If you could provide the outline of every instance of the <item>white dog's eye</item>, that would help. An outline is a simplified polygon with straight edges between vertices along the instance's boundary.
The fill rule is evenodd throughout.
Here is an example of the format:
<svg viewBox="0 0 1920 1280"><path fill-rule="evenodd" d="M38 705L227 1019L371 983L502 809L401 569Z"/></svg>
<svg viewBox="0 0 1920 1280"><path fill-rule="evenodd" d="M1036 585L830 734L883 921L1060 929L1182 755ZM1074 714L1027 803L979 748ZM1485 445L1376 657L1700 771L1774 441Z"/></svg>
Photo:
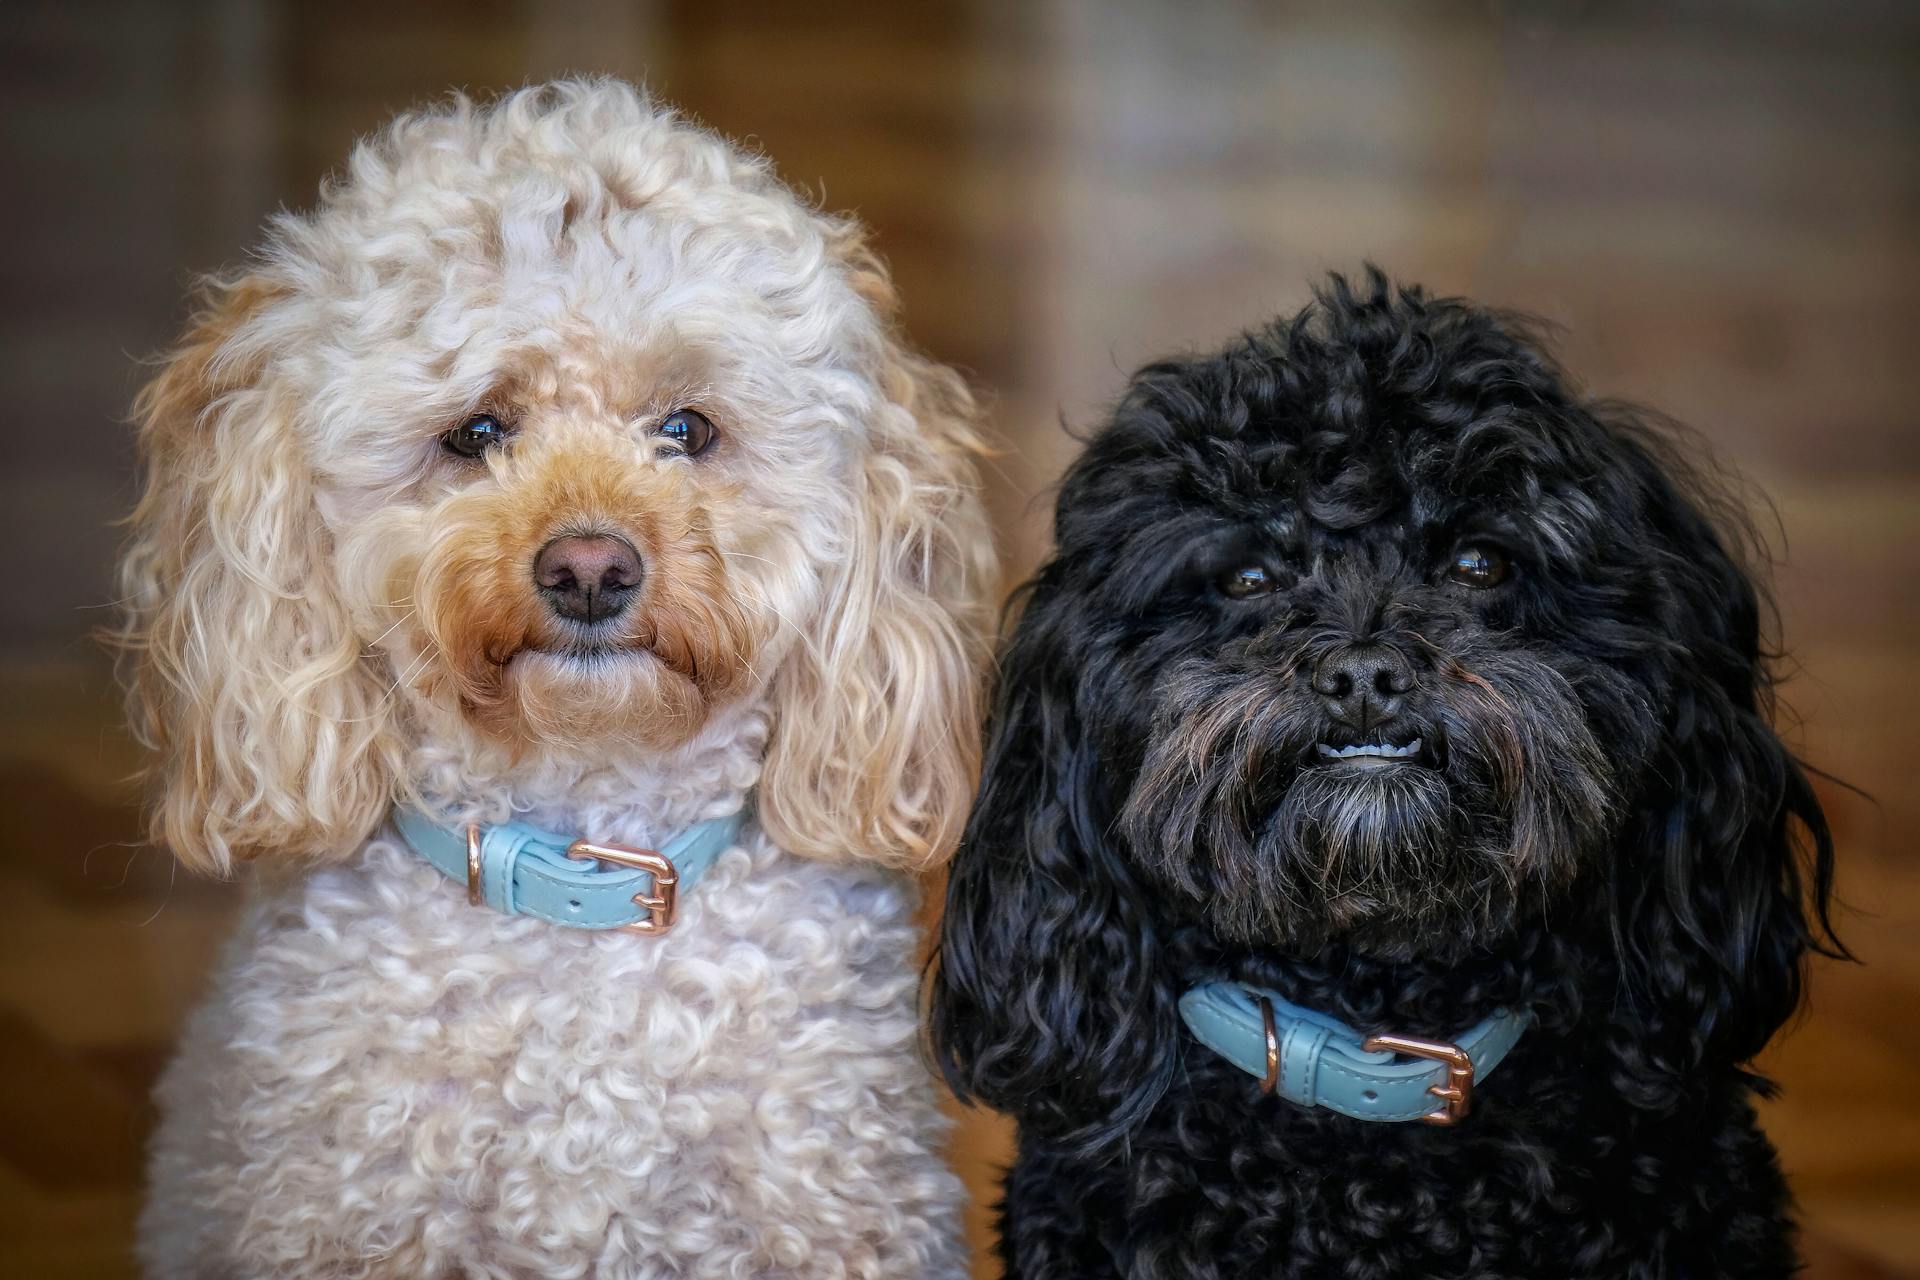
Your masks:
<svg viewBox="0 0 1920 1280"><path fill-rule="evenodd" d="M717 430L705 415L694 409L681 409L664 418L654 431L665 447L663 451L689 457L696 456L710 447L717 435Z"/></svg>
<svg viewBox="0 0 1920 1280"><path fill-rule="evenodd" d="M1457 584L1477 588L1489 588L1499 585L1509 577L1512 565L1506 554L1497 547L1470 543L1462 546L1455 552L1446 572L1447 580Z"/></svg>
<svg viewBox="0 0 1920 1280"><path fill-rule="evenodd" d="M460 425L442 435L441 443L448 451L466 458L478 458L488 450L502 444L508 435L506 427L492 414L478 414L469 418Z"/></svg>

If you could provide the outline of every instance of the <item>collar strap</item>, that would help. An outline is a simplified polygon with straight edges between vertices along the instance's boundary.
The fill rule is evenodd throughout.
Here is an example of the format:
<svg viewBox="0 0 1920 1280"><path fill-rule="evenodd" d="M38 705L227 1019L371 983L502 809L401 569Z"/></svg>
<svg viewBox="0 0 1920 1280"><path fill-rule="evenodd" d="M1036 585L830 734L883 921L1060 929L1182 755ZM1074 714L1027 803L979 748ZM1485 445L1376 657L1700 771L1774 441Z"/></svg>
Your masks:
<svg viewBox="0 0 1920 1280"><path fill-rule="evenodd" d="M622 928L652 936L666 932L675 922L678 895L690 888L735 842L746 815L745 809L696 824L656 851L571 838L515 821L492 826L440 827L409 807L395 809L392 824L412 850L453 880L467 884L469 902L505 913L531 916L565 927L600 930Z"/></svg>
<svg viewBox="0 0 1920 1280"><path fill-rule="evenodd" d="M1367 1037L1334 1018L1293 1004L1269 990L1218 980L1191 988L1179 1001L1181 1016L1196 1038L1237 1067L1262 1081L1262 1093L1276 1093L1301 1106L1326 1108L1362 1121L1452 1123L1468 1113L1473 1087L1498 1065L1530 1023L1530 1015L1500 1009L1450 1042L1386 1035Z"/></svg>

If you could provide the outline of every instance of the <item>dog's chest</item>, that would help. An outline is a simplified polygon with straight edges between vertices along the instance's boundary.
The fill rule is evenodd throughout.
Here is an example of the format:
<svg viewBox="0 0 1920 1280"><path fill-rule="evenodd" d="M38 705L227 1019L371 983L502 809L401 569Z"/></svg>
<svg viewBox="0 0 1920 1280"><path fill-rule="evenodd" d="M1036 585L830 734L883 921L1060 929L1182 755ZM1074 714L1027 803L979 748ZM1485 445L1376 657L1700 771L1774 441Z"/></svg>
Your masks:
<svg viewBox="0 0 1920 1280"><path fill-rule="evenodd" d="M1681 1267L1678 1274L1712 1275L1715 1252L1750 1262L1724 1274L1767 1274L1766 1260L1785 1254L1779 1211L1784 1194L1771 1153L1740 1096L1724 1094L1687 1115L1662 1120L1633 1112L1569 1063L1547 1064L1525 1053L1508 1080L1459 1126L1368 1124L1254 1094L1250 1082L1208 1063L1196 1067L1193 1092L1170 1098L1134 1142L1118 1186L1083 1182L1083 1205L1106 1219L1101 1235L1132 1276L1387 1277L1661 1276L1657 1264ZM1720 1191L1708 1204L1696 1188L1711 1181ZM1195 1269L1194 1259L1211 1259L1215 1270Z"/></svg>
<svg viewBox="0 0 1920 1280"><path fill-rule="evenodd" d="M459 886L378 841L351 868L321 873L256 905L162 1092L172 1124L197 1115L215 1149L201 1156L211 1194L238 1194L255 1223L266 1206L309 1216L314 1203L349 1206L326 1229L333 1236L406 1239L421 1257L450 1258L472 1246L493 1260L595 1253L760 1255L777 1246L762 1228L803 1209L808 1186L851 1196L878 1178L936 1178L940 1124L917 1045L911 891L884 873L822 867L766 851L728 853L688 899L679 924L665 937L570 931L469 906ZM926 1188L930 1205L951 1197L940 1181Z"/></svg>
<svg viewBox="0 0 1920 1280"><path fill-rule="evenodd" d="M845 1057L905 1047L914 1035L911 906L906 888L879 874L858 875L785 858L730 853L692 896L676 929L660 938L564 929L467 905L459 888L390 846L375 845L348 871L323 873L257 912L228 977L242 1056L259 1055L258 1072L279 1072L290 1089L311 1076L336 1098L358 1091L423 1116L443 1109L465 1114L495 1093L518 1120L588 1106L613 1130L673 1109L673 1096L728 1081L744 1090L782 1070L807 1071L807 1044L839 1036Z"/></svg>

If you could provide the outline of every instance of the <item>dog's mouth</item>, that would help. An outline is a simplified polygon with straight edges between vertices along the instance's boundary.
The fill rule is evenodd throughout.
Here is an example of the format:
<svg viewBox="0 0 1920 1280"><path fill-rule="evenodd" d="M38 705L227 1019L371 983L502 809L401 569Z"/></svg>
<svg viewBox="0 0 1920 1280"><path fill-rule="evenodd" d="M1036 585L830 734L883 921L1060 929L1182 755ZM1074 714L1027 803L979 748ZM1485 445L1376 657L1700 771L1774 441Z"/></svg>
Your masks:
<svg viewBox="0 0 1920 1280"><path fill-rule="evenodd" d="M646 654L648 647L630 636L609 633L602 635L582 634L551 643L531 644L520 652L531 654L539 654L554 658L592 661L613 657Z"/></svg>
<svg viewBox="0 0 1920 1280"><path fill-rule="evenodd" d="M1326 741L1316 744L1314 756L1321 765L1345 769L1373 770L1405 765L1432 765L1433 760L1422 737L1415 736L1401 741L1396 741L1383 737L1345 743Z"/></svg>
<svg viewBox="0 0 1920 1280"><path fill-rule="evenodd" d="M565 661L588 663L620 658L645 655L648 651L643 647L630 642L597 642L530 646L520 651L520 655L531 656L535 655Z"/></svg>
<svg viewBox="0 0 1920 1280"><path fill-rule="evenodd" d="M591 622L564 622L549 627L545 633L529 636L516 656L537 656L561 662L589 667L610 661L651 656L652 635L648 629L634 626L631 619L615 617Z"/></svg>

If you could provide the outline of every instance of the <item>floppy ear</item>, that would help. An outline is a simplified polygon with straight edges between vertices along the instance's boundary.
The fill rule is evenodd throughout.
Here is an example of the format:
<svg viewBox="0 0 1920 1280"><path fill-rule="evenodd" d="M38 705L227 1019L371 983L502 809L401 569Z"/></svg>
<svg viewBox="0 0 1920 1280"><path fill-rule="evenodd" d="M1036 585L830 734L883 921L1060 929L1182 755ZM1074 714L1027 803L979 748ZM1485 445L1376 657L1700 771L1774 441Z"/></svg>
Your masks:
<svg viewBox="0 0 1920 1280"><path fill-rule="evenodd" d="M1829 920L1834 851L1827 825L1806 773L1769 726L1773 680L1761 647L1762 598L1705 509L1718 507L1730 534L1739 524L1732 504L1714 501L1705 487L1688 496L1670 476L1686 483L1690 470L1644 434L1629 443L1660 549L1657 559L1671 579L1669 634L1682 637L1668 719L1649 773L1638 830L1630 823L1613 885L1612 928L1625 971L1625 998L1633 1003L1634 1037L1648 1083L1692 1074L1699 1066L1736 1066L1754 1057L1800 1003L1806 952L1843 955Z"/></svg>
<svg viewBox="0 0 1920 1280"><path fill-rule="evenodd" d="M262 376L265 360L258 326L286 290L258 276L206 283L204 301L185 338L134 405L145 484L119 572L126 614L108 640L121 650L133 730L158 756L150 771L159 788L150 833L191 869L226 875L238 860L271 853L316 858L347 853L381 820L389 801L399 753L387 734L381 687L362 661L359 643L334 586L329 537L315 510L310 475L292 428L297 409Z"/></svg>
<svg viewBox="0 0 1920 1280"><path fill-rule="evenodd" d="M977 774L986 595L996 579L992 545L976 490L975 404L957 374L905 350L889 327L878 331L874 376L879 394L866 434L848 546L829 582L822 616L775 678L776 719L759 788L759 812L770 834L792 852L835 862L861 856L894 866L925 867L944 859L958 837ZM893 297L878 264L848 229L837 250L848 260L856 289L888 325Z"/></svg>
<svg viewBox="0 0 1920 1280"><path fill-rule="evenodd" d="M1111 804L1103 789L1096 749L1079 712L1084 665L1075 651L1067 609L1042 576L1004 656L981 790L950 876L932 987L931 1037L936 1059L961 1101L982 1101L1016 1117L1025 1129L1092 1154L1136 1125L1161 1096L1178 1061L1177 999L1160 956L1160 942L1129 864L1110 842Z"/></svg>

